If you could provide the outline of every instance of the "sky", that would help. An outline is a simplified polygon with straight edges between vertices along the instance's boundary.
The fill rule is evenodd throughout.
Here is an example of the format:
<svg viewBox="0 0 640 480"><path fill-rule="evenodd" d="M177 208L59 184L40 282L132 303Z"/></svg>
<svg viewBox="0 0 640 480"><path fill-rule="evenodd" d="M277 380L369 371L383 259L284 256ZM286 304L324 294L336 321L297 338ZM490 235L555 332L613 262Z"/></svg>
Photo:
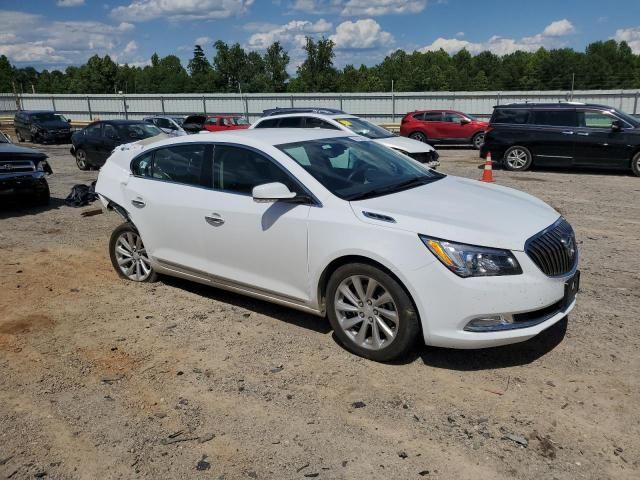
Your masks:
<svg viewBox="0 0 640 480"><path fill-rule="evenodd" d="M485 49L502 55L518 50L533 51L541 47L571 47L581 52L591 41L611 39L626 40L636 53L640 53L640 0L292 0L40 0L18 1L0 0L0 52L17 66L32 66L39 70L79 65L95 54L108 54L119 64L146 65L154 51L161 56L176 54L186 65L195 44L201 44L210 59L215 53L212 43L218 39L231 43L239 42L244 48L263 52L273 41L280 41L291 56L291 72L305 59L302 47L306 36L331 38L335 43L336 63L340 68L348 63L374 65L396 49L427 51L442 48L451 54L465 47L473 54Z"/></svg>

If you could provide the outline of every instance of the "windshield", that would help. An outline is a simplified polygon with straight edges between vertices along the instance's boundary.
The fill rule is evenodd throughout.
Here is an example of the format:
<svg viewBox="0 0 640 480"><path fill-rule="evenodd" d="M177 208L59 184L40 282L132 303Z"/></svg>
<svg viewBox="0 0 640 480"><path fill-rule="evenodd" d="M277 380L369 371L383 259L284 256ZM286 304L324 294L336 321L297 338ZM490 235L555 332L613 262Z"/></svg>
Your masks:
<svg viewBox="0 0 640 480"><path fill-rule="evenodd" d="M143 123L138 124L132 124L116 125L120 136L124 140L134 141L151 137L158 135L162 133L160 129L154 125Z"/></svg>
<svg viewBox="0 0 640 480"><path fill-rule="evenodd" d="M355 133L371 139L378 139L387 138L395 136L392 132L365 120L358 118L336 118L335 120L339 123Z"/></svg>
<svg viewBox="0 0 640 480"><path fill-rule="evenodd" d="M185 119L182 117L171 117L173 121L179 125L181 128L183 124Z"/></svg>
<svg viewBox="0 0 640 480"><path fill-rule="evenodd" d="M444 175L428 169L421 164L393 150L361 137L343 137L285 144L276 146L303 167L324 186L335 195L346 200L359 200L388 194L432 182L444 177Z"/></svg>
<svg viewBox="0 0 640 480"><path fill-rule="evenodd" d="M35 121L41 122L52 121L60 120L60 118L54 114L52 113L38 113L40 114L35 114L30 117Z"/></svg>
<svg viewBox="0 0 640 480"><path fill-rule="evenodd" d="M640 121L637 119L626 113L616 109L614 109L614 111L616 115L630 124L635 128L636 128L640 127Z"/></svg>

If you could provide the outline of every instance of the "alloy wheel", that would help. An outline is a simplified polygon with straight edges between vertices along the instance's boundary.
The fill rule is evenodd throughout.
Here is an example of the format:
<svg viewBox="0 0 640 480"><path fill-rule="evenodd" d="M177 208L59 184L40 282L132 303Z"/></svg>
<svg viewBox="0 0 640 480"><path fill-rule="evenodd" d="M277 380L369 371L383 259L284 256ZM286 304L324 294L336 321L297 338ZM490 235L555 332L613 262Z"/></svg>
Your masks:
<svg viewBox="0 0 640 480"><path fill-rule="evenodd" d="M410 138L421 142L424 143L426 143L427 139L425 135L423 133L419 132L415 132L410 135Z"/></svg>
<svg viewBox="0 0 640 480"><path fill-rule="evenodd" d="M396 337L399 324L399 314L393 297L382 284L370 277L361 275L353 275L342 281L336 291L334 306L339 325L351 340L360 347L372 350L380 350L388 346Z"/></svg>
<svg viewBox="0 0 640 480"><path fill-rule="evenodd" d="M515 170L519 170L526 166L528 160L528 156L527 152L518 148L510 150L506 157L506 161L511 168Z"/></svg>
<svg viewBox="0 0 640 480"><path fill-rule="evenodd" d="M482 146L484 142L485 135L482 133L478 133L474 138L474 145L476 149L480 149Z"/></svg>
<svg viewBox="0 0 640 480"><path fill-rule="evenodd" d="M77 166L82 170L86 170L87 168L86 158L86 154L84 150L81 149L76 152L76 158Z"/></svg>
<svg viewBox="0 0 640 480"><path fill-rule="evenodd" d="M141 238L138 233L131 231L123 231L116 240L115 249L115 254L117 263L119 268L124 275L131 280L141 282L146 280L152 272L151 265Z"/></svg>

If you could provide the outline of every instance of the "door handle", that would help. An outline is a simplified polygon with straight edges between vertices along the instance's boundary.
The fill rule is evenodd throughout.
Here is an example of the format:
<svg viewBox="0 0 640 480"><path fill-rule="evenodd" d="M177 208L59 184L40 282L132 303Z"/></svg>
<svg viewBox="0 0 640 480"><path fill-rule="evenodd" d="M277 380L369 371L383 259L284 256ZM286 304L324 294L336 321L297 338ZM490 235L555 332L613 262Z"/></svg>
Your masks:
<svg viewBox="0 0 640 480"><path fill-rule="evenodd" d="M567 135L574 135L574 131L562 131L562 134Z"/></svg>
<svg viewBox="0 0 640 480"><path fill-rule="evenodd" d="M215 213L214 214L205 216L205 221L209 224L213 226L219 226L224 225L225 221L219 214Z"/></svg>
<svg viewBox="0 0 640 480"><path fill-rule="evenodd" d="M146 205L146 203L140 199L135 199L131 201L132 205L136 207L137 208L144 208Z"/></svg>
<svg viewBox="0 0 640 480"><path fill-rule="evenodd" d="M577 132L577 135L582 136L588 136L591 135L587 132Z"/></svg>

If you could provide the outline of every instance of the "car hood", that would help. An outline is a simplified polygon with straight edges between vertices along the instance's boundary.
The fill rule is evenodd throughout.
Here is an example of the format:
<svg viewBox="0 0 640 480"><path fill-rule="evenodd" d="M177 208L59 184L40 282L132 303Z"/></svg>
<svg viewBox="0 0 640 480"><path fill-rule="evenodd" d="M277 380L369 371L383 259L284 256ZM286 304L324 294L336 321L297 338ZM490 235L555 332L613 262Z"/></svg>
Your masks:
<svg viewBox="0 0 640 480"><path fill-rule="evenodd" d="M522 251L527 239L552 224L559 218L560 214L539 199L528 194L512 189L453 176L447 176L433 183L396 193L359 201L351 202L352 209L360 220L389 228L396 228L447 240L476 245ZM385 215L393 218L396 223L372 219L364 215L363 211Z"/></svg>
<svg viewBox="0 0 640 480"><path fill-rule="evenodd" d="M59 120L50 120L48 121L35 121L34 124L42 128L47 129L70 129L70 124L66 122Z"/></svg>
<svg viewBox="0 0 640 480"><path fill-rule="evenodd" d="M388 147L405 151L409 153L418 153L434 151L434 148L428 144L402 136L394 136L386 138L378 139L373 140Z"/></svg>
<svg viewBox="0 0 640 480"><path fill-rule="evenodd" d="M4 158L17 156L22 157L32 157L45 158L48 156L44 153L30 148L23 147L8 143L0 143L0 157Z"/></svg>

